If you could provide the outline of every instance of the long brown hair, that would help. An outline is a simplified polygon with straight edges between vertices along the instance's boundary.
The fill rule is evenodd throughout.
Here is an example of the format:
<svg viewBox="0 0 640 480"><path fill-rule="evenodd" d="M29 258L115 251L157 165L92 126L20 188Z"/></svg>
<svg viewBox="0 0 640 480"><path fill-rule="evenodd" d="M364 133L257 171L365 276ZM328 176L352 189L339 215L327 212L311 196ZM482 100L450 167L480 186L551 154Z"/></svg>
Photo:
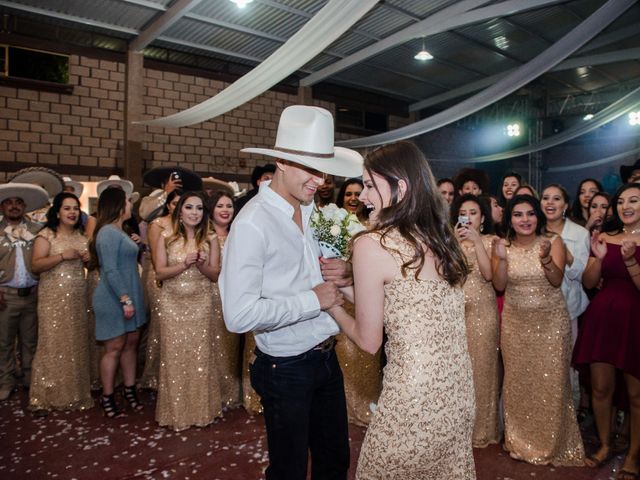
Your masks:
<svg viewBox="0 0 640 480"><path fill-rule="evenodd" d="M196 244L198 249L202 248L208 251L209 243L209 237L212 233L209 217L209 209L204 195L200 192L189 191L182 194L178 203L172 214L171 220L172 226L172 234L166 239L166 245L168 246L181 239L185 244L187 240L187 234L184 226L180 218L180 214L184 204L190 198L196 197L202 201L203 209L203 215L202 219L195 227L195 236Z"/></svg>
<svg viewBox="0 0 640 480"><path fill-rule="evenodd" d="M96 248L96 239L101 228L118 220L123 213L125 209L127 199L124 191L118 188L108 188L103 191L98 200L96 224L93 234L89 242L89 250L91 258L89 264L89 270L98 269L100 264Z"/></svg>
<svg viewBox="0 0 640 480"><path fill-rule="evenodd" d="M397 229L400 234L413 248L414 252L412 257L401 266L402 275L406 275L408 270L414 270L416 280L424 265L427 249L432 252L436 260L436 269L440 276L452 286L462 285L469 273L469 268L464 254L449 223L447 211L427 161L422 153L413 143L402 141L379 148L365 157L364 167L371 176L374 188L379 191L372 174L376 174L384 178L390 185L391 195L390 205L380 210L376 223L370 231L381 233L381 243L384 247L384 238L392 229ZM407 190L401 199L398 183L401 179L406 182Z"/></svg>

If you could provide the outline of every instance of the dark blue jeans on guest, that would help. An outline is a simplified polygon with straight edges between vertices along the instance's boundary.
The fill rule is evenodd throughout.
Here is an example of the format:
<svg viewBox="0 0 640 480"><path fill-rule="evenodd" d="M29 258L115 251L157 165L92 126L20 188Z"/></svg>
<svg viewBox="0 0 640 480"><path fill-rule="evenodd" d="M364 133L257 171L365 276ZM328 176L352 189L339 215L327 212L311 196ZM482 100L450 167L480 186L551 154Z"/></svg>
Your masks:
<svg viewBox="0 0 640 480"><path fill-rule="evenodd" d="M334 347L328 351L312 350L293 357L273 357L256 350L256 359L251 367L251 384L261 398L266 426L270 464L266 471L266 480L305 480L307 476L308 452L312 455L312 480L346 480L350 460L347 414L343 378Z"/></svg>

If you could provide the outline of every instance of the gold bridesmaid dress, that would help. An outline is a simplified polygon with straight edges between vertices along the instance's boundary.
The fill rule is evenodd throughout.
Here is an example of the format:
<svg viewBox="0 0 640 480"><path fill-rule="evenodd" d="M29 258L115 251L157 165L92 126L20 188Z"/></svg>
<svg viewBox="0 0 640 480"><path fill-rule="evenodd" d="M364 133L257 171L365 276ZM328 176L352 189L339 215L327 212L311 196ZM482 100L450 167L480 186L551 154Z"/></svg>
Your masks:
<svg viewBox="0 0 640 480"><path fill-rule="evenodd" d="M234 333L228 331L225 325L223 316L221 299L218 284L213 284L214 320L213 326L217 348L216 353L223 408L234 408L242 405L241 393L242 371L241 342L241 335ZM222 257L226 237L218 237Z"/></svg>
<svg viewBox="0 0 640 480"><path fill-rule="evenodd" d="M348 417L350 423L362 426L368 426L373 415L371 405L377 403L382 387L382 367L381 360L382 348L374 356L362 350L345 335L340 333L337 337L336 351L343 374ZM345 302L344 308L350 315L355 316L354 306L349 302Z"/></svg>
<svg viewBox="0 0 640 480"><path fill-rule="evenodd" d="M471 361L469 357L465 330L464 309L464 291L440 279L416 281L412 271L406 278L400 276L385 286L384 325L388 337L385 347L387 362L384 368L383 387L376 411L367 431L359 458L356 474L357 480L472 480L476 478L471 442L475 410ZM387 236L385 242L399 266L410 257L412 249L395 231Z"/></svg>
<svg viewBox="0 0 640 480"><path fill-rule="evenodd" d="M478 268L475 247L470 241L461 243L471 271L464 285L465 299L465 315L468 346L472 365L476 406L476 413L473 437L473 447L480 448L500 442L499 401L500 374L499 361L499 319L495 293L491 281L486 281ZM485 249L490 256L493 236L485 235L482 240Z"/></svg>
<svg viewBox="0 0 640 480"><path fill-rule="evenodd" d="M94 404L90 391L90 355L89 330L87 322L86 285L83 263L80 259L64 261L40 275L38 291L38 342L32 368L32 378L30 388L30 408L34 410L79 410L91 408ZM50 243L50 256L58 255L70 248L82 251L87 249L87 239L79 230L70 235L57 235L51 230L46 228L38 234Z"/></svg>
<svg viewBox="0 0 640 480"><path fill-rule="evenodd" d="M572 349L570 319L561 289L552 287L546 277L539 258L540 237L530 247L524 248L513 245L507 247L508 280L502 317L501 344L504 368L503 398L505 422L505 448L514 458L538 465L573 466L582 466L584 462L584 451L572 399L569 372Z"/></svg>
<svg viewBox="0 0 640 480"><path fill-rule="evenodd" d="M162 426L167 426L177 431L194 426L205 426L213 422L215 418L221 415L221 403L220 386L216 362L216 345L213 324L214 307L213 302L213 283L194 266L174 277L163 281L159 296L160 352L160 364L158 393L156 411L156 421ZM187 253L197 250L195 242L190 240L186 246L181 241L175 241L167 247L167 265L174 265L184 262Z"/></svg>

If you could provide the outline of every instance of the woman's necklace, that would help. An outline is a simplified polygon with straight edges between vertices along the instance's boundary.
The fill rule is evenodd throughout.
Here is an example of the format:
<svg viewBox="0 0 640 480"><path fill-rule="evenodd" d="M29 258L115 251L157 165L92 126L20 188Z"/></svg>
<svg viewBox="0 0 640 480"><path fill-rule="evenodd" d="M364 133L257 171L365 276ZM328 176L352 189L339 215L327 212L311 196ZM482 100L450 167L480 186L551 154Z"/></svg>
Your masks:
<svg viewBox="0 0 640 480"><path fill-rule="evenodd" d="M623 229L622 229L625 234L635 235L636 234L640 234L640 227L634 229L628 230L627 228L623 227Z"/></svg>

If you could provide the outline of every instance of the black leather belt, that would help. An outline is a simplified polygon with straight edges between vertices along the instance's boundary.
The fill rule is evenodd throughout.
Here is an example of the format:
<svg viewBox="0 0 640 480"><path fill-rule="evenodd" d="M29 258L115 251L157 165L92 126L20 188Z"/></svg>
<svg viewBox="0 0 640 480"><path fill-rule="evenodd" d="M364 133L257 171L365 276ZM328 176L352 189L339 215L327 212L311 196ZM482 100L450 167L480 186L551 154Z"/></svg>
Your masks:
<svg viewBox="0 0 640 480"><path fill-rule="evenodd" d="M317 351L321 351L323 353L327 352L331 350L335 347L336 341L335 337L332 336L320 343L311 350Z"/></svg>
<svg viewBox="0 0 640 480"><path fill-rule="evenodd" d="M1 287L5 290L2 291L8 292L6 291L11 291L15 292L18 297L26 297L30 295L35 292L36 292L37 287L35 286L31 286L33 287L18 288L10 287Z"/></svg>

